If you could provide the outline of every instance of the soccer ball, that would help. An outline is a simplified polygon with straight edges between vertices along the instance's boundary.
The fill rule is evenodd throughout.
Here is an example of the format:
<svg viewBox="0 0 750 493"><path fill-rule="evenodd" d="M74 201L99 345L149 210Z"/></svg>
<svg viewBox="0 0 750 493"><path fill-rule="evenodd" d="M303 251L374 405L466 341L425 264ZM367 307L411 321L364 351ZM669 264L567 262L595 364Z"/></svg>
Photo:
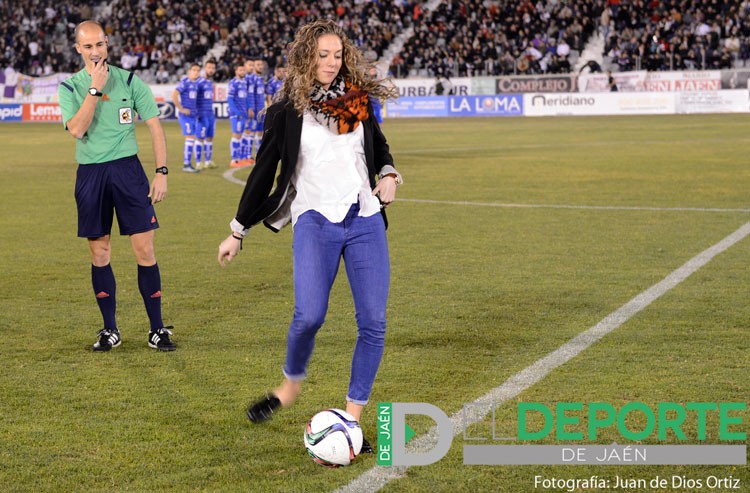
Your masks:
<svg viewBox="0 0 750 493"><path fill-rule="evenodd" d="M322 465L330 467L346 466L351 463L361 450L363 439L362 429L356 419L345 411L338 409L327 409L316 414L308 421L304 434L304 443L308 453L313 460Z"/></svg>

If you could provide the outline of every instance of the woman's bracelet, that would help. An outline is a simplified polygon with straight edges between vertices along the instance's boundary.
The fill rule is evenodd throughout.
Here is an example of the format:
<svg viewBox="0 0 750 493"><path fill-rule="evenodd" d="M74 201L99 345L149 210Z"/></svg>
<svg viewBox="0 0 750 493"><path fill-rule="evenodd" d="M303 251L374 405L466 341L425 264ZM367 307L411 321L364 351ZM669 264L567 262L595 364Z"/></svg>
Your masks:
<svg viewBox="0 0 750 493"><path fill-rule="evenodd" d="M236 239L240 241L240 250L242 250L243 246L243 239L245 239L241 236L240 236L233 232L231 236L235 239Z"/></svg>

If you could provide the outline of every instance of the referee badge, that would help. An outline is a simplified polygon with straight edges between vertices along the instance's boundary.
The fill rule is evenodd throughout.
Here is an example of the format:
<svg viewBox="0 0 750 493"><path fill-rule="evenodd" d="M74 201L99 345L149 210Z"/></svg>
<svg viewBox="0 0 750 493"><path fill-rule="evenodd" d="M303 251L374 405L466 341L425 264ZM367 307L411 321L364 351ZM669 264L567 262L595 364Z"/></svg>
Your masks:
<svg viewBox="0 0 750 493"><path fill-rule="evenodd" d="M119 120L120 124L131 124L133 121L132 108L127 107L119 109Z"/></svg>

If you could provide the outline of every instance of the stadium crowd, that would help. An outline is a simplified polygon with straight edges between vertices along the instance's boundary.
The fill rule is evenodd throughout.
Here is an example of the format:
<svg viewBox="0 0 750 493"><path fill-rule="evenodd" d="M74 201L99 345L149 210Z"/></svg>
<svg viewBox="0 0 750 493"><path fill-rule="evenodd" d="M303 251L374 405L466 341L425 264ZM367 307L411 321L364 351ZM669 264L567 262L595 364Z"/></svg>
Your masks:
<svg viewBox="0 0 750 493"><path fill-rule="evenodd" d="M705 2L695 0L631 1L610 0L602 20L606 41L605 52L622 72L638 68L650 70L718 69L731 68L737 59L745 63L750 56L750 1L745 0L741 2L720 0Z"/></svg>
<svg viewBox="0 0 750 493"><path fill-rule="evenodd" d="M392 76L460 76L556 73L571 71L572 56L581 51L594 33L601 33L605 40L605 65L624 71L638 69L663 70L727 68L750 59L750 0L735 1L663 0L442 0L432 12L420 0L262 1L227 0L219 3L202 0L117 0L113 2L74 2L70 0L0 0L0 67L13 67L16 71L34 76L79 70L79 60L69 42L76 23L91 17L101 22L111 40L110 62L138 73L146 82L177 82L190 62L203 60L211 48L217 48L217 80L230 80L236 60L261 57L271 70L283 60L285 47L298 27L316 17L335 18L371 61L381 58L395 37L409 27L415 33L390 63Z"/></svg>
<svg viewBox="0 0 750 493"><path fill-rule="evenodd" d="M155 79L159 82L175 81L192 62L200 62L212 46L229 35L257 6L259 2L228 0L220 5L204 1L161 2L157 0L119 0L111 16L100 19L105 23L105 30L115 46L123 49L114 51L115 62L127 70L140 69L147 80Z"/></svg>
<svg viewBox="0 0 750 493"><path fill-rule="evenodd" d="M104 26L111 45L110 62L129 70L137 70L144 80L162 82L176 81L185 71L185 66L192 61L200 60L215 43L226 39L242 21L259 9L260 1L226 0L219 5L203 0L166 1L160 0L118 0L107 5L100 2L73 2L69 0L0 0L0 30L3 34L0 40L0 66L13 66L17 71L30 75L42 75L58 72L73 72L79 69L80 60L75 51L69 48L71 36L76 25L84 19L96 19Z"/></svg>
<svg viewBox="0 0 750 493"><path fill-rule="evenodd" d="M69 41L70 25L74 26L79 22L93 15L92 2L74 2L70 0L48 1L32 0L0 0L0 67L12 67L23 73L36 76L69 71L72 55L69 51Z"/></svg>
<svg viewBox="0 0 750 493"><path fill-rule="evenodd" d="M285 0L276 2L268 2L240 28L231 33L226 42L227 48L219 64L224 67L230 67L234 60L260 57L272 68L283 61L286 45L292 40L294 32L302 25L318 18L325 17L335 19L370 62L380 58L395 36L406 28L411 26L415 13L424 2L411 0L395 1L391 2L350 0L333 2L329 0L310 2L302 2L295 0Z"/></svg>
<svg viewBox="0 0 750 493"><path fill-rule="evenodd" d="M545 3L541 2L506 0L487 2L480 0L449 0L440 3L436 10L418 18L415 34L407 43L402 53L394 59L391 70L395 75L450 76L498 75L512 73L551 73L568 72L570 68L569 57L571 50L582 50L586 41L596 30L595 20L604 8L602 0L572 0L568 2L549 1Z"/></svg>

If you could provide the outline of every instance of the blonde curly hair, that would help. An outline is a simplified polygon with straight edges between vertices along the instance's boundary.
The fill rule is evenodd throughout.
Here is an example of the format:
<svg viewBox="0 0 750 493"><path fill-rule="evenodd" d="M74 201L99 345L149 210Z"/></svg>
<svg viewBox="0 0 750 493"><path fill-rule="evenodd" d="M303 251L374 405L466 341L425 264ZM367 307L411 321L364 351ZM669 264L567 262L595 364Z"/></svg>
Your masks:
<svg viewBox="0 0 750 493"><path fill-rule="evenodd" d="M385 79L380 80L374 79L368 75L369 66L365 61L362 53L348 38L342 28L331 19L319 19L303 26L298 30L293 41L287 47L288 54L286 79L278 95L278 100L288 97L300 115L310 107L310 93L315 80L318 58L318 38L327 34L336 35L341 40L343 48L342 64L339 75L358 88L379 99L383 102L387 99L394 99L398 97L397 89Z"/></svg>

